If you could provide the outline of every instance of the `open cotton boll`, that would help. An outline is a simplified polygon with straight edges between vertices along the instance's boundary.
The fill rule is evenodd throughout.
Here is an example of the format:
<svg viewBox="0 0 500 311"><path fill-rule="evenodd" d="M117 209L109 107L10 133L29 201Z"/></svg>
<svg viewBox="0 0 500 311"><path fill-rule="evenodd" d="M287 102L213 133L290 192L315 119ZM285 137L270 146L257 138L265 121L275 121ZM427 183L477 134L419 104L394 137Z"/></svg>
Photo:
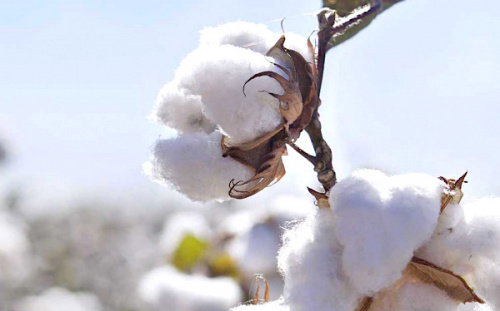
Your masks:
<svg viewBox="0 0 500 311"><path fill-rule="evenodd" d="M183 238L187 235L191 235L204 240L211 239L212 231L205 217L201 214L194 211L188 211L186 212L179 212L169 216L165 222L163 231L160 240L160 247L164 255L169 256L176 250Z"/></svg>
<svg viewBox="0 0 500 311"><path fill-rule="evenodd" d="M341 181L332 189L330 203L337 218L336 235L344 249L342 256L342 267L357 291L365 295L371 295L385 288L390 286L402 276L402 272L412 257L415 250L431 237L437 224L440 208L440 199L444 184L435 177L421 174L410 174L390 177L381 172L373 170L361 170Z"/></svg>
<svg viewBox="0 0 500 311"><path fill-rule="evenodd" d="M189 134L182 134L175 138L157 141L151 160L144 165L145 173L154 181L171 185L178 191L195 201L222 200L230 199L228 193L230 180L247 180L252 176L252 172L244 166L229 157L222 157L221 140L222 134L217 131L209 135L203 133Z"/></svg>
<svg viewBox="0 0 500 311"><path fill-rule="evenodd" d="M231 309L230 311L289 311L290 309L288 306L284 304L282 299L278 300L277 300L262 304L256 305L242 305Z"/></svg>
<svg viewBox="0 0 500 311"><path fill-rule="evenodd" d="M155 269L146 274L141 281L138 289L141 299L148 304L149 310L158 310L207 311L226 311L232 307L240 303L242 298L241 290L236 282L230 278L225 277L217 278L209 278L199 275L188 275L181 273L174 268L169 266L164 266Z"/></svg>
<svg viewBox="0 0 500 311"><path fill-rule="evenodd" d="M203 45L231 45L249 49L262 54L266 54L279 38L279 34L269 30L267 26L263 24L258 24L239 21L237 22L232 22L213 27L206 28L201 31L200 44Z"/></svg>
<svg viewBox="0 0 500 311"><path fill-rule="evenodd" d="M283 245L279 252L278 259L278 266L285 280L285 284L283 296L285 304L295 311L328 311L332 310L339 311L351 311L355 309L361 296L355 291L342 271L341 266L342 247L336 239L334 230L335 222L333 210L327 209L320 209L300 223L285 232L283 239Z"/></svg>
<svg viewBox="0 0 500 311"><path fill-rule="evenodd" d="M279 111L279 100L262 91L283 94L283 90L276 81L268 77L259 77L249 82L245 88L245 95L243 91L243 86L247 80L255 74L265 71L276 71L277 67L271 63L269 59L263 55L250 50L229 45L221 46L202 46L190 54L184 59L176 73L180 86L188 90L193 94L200 95L204 112L208 118L218 125L222 131L230 137L233 142L238 143L250 141L274 130L282 123L282 117Z"/></svg>
<svg viewBox="0 0 500 311"><path fill-rule="evenodd" d="M201 132L210 133L214 131L216 127L203 113L200 96L189 94L186 90L179 88L174 81L165 85L160 91L158 95L153 113L150 118L157 122L180 131L182 133L188 133Z"/></svg>
<svg viewBox="0 0 500 311"><path fill-rule="evenodd" d="M103 310L98 298L94 295L89 293L81 292L74 293L62 288L50 288L40 295L27 297L18 302L14 308L14 311L99 311Z"/></svg>

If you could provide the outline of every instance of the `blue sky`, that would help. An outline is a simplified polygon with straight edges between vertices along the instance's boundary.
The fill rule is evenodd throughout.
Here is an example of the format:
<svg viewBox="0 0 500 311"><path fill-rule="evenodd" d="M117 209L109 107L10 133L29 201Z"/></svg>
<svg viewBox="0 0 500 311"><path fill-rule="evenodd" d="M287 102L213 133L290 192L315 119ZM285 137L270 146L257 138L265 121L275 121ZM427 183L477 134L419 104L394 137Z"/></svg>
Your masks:
<svg viewBox="0 0 500 311"><path fill-rule="evenodd" d="M160 87L173 78L175 69L186 54L197 46L198 31L204 27L237 20L267 23L270 28L279 32L279 20L286 16L285 29L308 36L315 27L314 12L321 6L319 1L86 1L0 1L0 129L4 131L15 151L10 171L20 180L43 183L47 186L60 184L111 191L150 189L162 191L142 174L141 165L149 156L149 148L155 139L167 133L165 129L146 120ZM499 175L500 87L498 80L500 69L500 3L490 0L472 6L470 1L406 0L381 15L362 33L329 53L323 89L321 114L327 136L335 152L335 164L341 176L361 167L381 168L391 173L418 172L454 177L469 169L470 191L472 196L500 195ZM301 161L299 171L309 169L308 164Z"/></svg>

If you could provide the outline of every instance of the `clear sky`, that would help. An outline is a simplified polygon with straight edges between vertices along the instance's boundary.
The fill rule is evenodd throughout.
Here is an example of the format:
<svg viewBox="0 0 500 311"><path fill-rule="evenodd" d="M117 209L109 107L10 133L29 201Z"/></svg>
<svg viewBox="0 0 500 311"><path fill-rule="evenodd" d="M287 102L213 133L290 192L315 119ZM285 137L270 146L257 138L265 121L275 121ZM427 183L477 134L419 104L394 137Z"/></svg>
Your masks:
<svg viewBox="0 0 500 311"><path fill-rule="evenodd" d="M196 47L200 28L237 20L262 22L279 32L279 20L286 16L285 29L307 36L316 27L313 13L320 8L320 1L168 1L21 1L0 1L0 126L15 151L11 169L20 180L42 183L46 186L67 185L118 192L142 189L160 189L143 175L141 165L149 156L149 148L155 139L167 133L164 128L146 121L160 87L173 78L175 69L184 56ZM360 167L380 168L391 173L418 172L455 177L469 169L469 193L475 196L500 195L500 168L498 156L500 152L500 33L500 2L489 0L479 2L442 0L406 0L380 15L366 30L328 54L320 114L336 156L335 165L342 177ZM302 170L309 169L308 163L293 163Z"/></svg>

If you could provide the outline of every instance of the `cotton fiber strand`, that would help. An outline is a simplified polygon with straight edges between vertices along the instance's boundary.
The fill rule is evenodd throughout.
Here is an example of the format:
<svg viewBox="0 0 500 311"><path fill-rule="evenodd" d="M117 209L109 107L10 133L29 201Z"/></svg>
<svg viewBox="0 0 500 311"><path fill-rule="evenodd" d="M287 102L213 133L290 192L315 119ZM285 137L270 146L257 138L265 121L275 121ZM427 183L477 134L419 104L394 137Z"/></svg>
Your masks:
<svg viewBox="0 0 500 311"><path fill-rule="evenodd" d="M93 294L82 292L71 292L62 288L50 288L39 296L33 296L24 298L15 306L14 311L101 311L103 309L97 297Z"/></svg>
<svg viewBox="0 0 500 311"><path fill-rule="evenodd" d="M218 131L209 135L201 133L191 134L182 134L175 138L158 141L154 147L152 159L146 163L144 169L146 174L155 181L172 185L175 189L184 194L194 201L223 200L229 199L229 181L233 179L237 180L247 180L252 176L252 172L241 164L228 157L222 157L221 141L222 135Z"/></svg>
<svg viewBox="0 0 500 311"><path fill-rule="evenodd" d="M241 302L242 296L239 286L235 281L227 277L213 278L209 278L199 275L186 275L169 266L163 266L155 269L149 272L141 281L139 287L139 295L152 309L148 310L166 310L199 311L220 311L227 310Z"/></svg>
<svg viewBox="0 0 500 311"><path fill-rule="evenodd" d="M332 190L330 201L336 220L335 234L343 248L342 259L342 268L358 292L364 295L372 295L381 290L390 286L402 277L402 272L412 257L415 250L431 237L437 224L440 208L440 199L444 184L435 177L419 174L402 175L390 177L381 172L373 170L362 170L356 172L351 176L339 182Z"/></svg>

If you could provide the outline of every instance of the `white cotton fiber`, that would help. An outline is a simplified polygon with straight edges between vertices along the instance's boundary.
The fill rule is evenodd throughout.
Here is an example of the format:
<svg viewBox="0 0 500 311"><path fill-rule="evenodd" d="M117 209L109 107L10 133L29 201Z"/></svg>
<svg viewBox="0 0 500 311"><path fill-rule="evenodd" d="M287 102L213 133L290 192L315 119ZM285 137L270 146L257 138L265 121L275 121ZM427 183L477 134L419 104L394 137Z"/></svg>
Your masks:
<svg viewBox="0 0 500 311"><path fill-rule="evenodd" d="M217 26L218 27L209 27L201 30L200 45L231 45L249 49L262 54L266 54L268 51L276 42L279 39L280 35L268 29L266 25L238 21L240 22L232 22Z"/></svg>
<svg viewBox="0 0 500 311"><path fill-rule="evenodd" d="M357 291L364 295L370 295L390 286L400 278L402 272L412 257L415 250L431 237L436 226L440 209L440 199L444 184L435 177L419 174L412 174L389 177L381 172L373 170L362 170L356 172L351 176L339 182L332 190L330 202L337 220L335 233L344 249L341 257L343 270L349 278Z"/></svg>
<svg viewBox="0 0 500 311"><path fill-rule="evenodd" d="M146 274L141 281L138 289L141 299L153 310L157 311L164 310L201 311L222 311L230 309L241 302L242 296L241 291L238 285L233 279L225 277L217 278L209 278L199 275L186 275L169 266L164 266L155 269Z"/></svg>
<svg viewBox="0 0 500 311"><path fill-rule="evenodd" d="M200 45L231 45L244 48L249 49L264 55L272 48L279 39L281 35L272 31L265 25L239 21L228 23L214 27L205 28L201 32ZM285 48L292 49L298 52L308 61L312 62L312 56L307 45L307 38L293 33L285 33Z"/></svg>
<svg viewBox="0 0 500 311"><path fill-rule="evenodd" d="M220 46L204 46L200 47L185 58L176 72L180 87L187 89L193 94L200 96L203 104L203 109L208 118L218 125L222 131L228 135L235 142L244 142L252 140L274 130L283 122L279 109L279 100L262 91L283 94L283 90L276 81L268 77L261 77L253 80L246 85L245 89L246 97L243 91L243 86L248 79L257 73L270 70L277 71L276 67L263 55L251 50L228 45Z"/></svg>
<svg viewBox="0 0 500 311"><path fill-rule="evenodd" d="M33 296L27 297L18 302L14 308L14 311L99 311L103 310L98 298L93 294L82 292L71 292L62 288L50 288L39 296Z"/></svg>
<svg viewBox="0 0 500 311"><path fill-rule="evenodd" d="M450 226L440 225L429 242L420 249L416 255L463 276L471 286L473 286L478 295L492 305L494 309L500 308L500 261L500 198L488 198L473 201L463 205L449 205L443 214L452 215L459 220L446 224Z"/></svg>
<svg viewBox="0 0 500 311"><path fill-rule="evenodd" d="M241 305L237 307L231 309L230 311L289 311L290 309L287 305L283 304L283 299L278 299L280 300L272 301L267 303L256 305L249 304L245 305Z"/></svg>
<svg viewBox="0 0 500 311"><path fill-rule="evenodd" d="M386 311L390 310L399 311L456 311L459 304L448 297L445 292L434 286L420 283L405 283L399 290L385 294L382 294L372 305L369 310L372 311Z"/></svg>
<svg viewBox="0 0 500 311"><path fill-rule="evenodd" d="M170 184L177 190L195 201L222 200L229 199L229 183L233 178L237 181L250 179L252 172L243 165L229 157L222 157L221 142L221 134L217 131L209 135L203 133L189 134L182 134L175 138L157 141L151 160L144 165L145 172L152 179L157 182Z"/></svg>
<svg viewBox="0 0 500 311"><path fill-rule="evenodd" d="M292 311L308 311L312 310L319 311L353 311L361 297L351 285L341 269L342 247L335 238L335 222L333 210L328 209L321 209L311 215L303 222L286 231L283 238L283 247L279 250L278 265L284 277L285 285L283 296L284 302Z"/></svg>
<svg viewBox="0 0 500 311"><path fill-rule="evenodd" d="M174 81L165 85L159 92L151 118L159 123L175 129L182 133L188 133L201 132L210 133L214 131L216 127L203 113L201 100L200 96L191 94L187 91L178 87Z"/></svg>

